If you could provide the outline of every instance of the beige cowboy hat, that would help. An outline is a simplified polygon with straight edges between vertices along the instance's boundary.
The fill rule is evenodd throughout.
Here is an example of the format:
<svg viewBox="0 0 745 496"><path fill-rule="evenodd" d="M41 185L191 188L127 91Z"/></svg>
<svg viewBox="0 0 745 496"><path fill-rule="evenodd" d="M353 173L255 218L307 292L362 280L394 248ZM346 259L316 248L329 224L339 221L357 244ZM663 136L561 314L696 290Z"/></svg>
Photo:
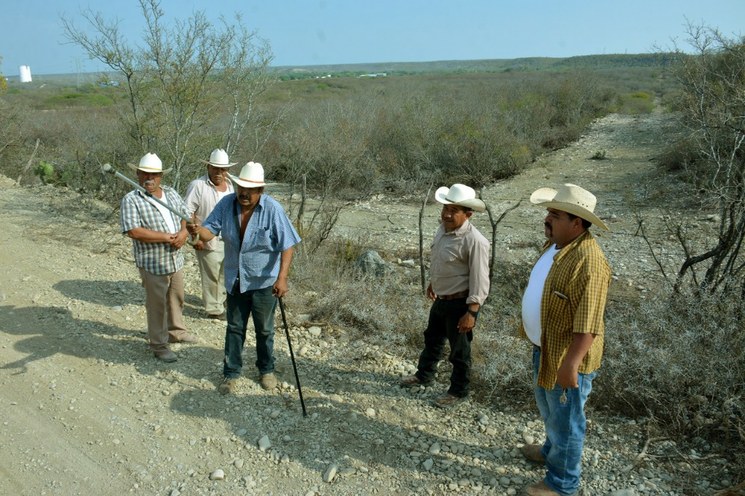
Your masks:
<svg viewBox="0 0 745 496"><path fill-rule="evenodd" d="M128 164L131 169L135 170L139 170L150 173L167 173L172 169L163 170L162 165L162 161L156 154L152 153L146 153L140 160L138 165Z"/></svg>
<svg viewBox="0 0 745 496"><path fill-rule="evenodd" d="M446 204L451 204L466 207L478 212L484 212L486 208L485 203L476 197L475 190L463 184L455 184L449 188L444 186L437 189L435 193L435 198L439 203Z"/></svg>
<svg viewBox="0 0 745 496"><path fill-rule="evenodd" d="M533 204L547 208L552 208L566 212L586 220L599 227L605 230L609 230L605 223L593 213L596 205L596 198L593 194L577 185L567 183L556 189L550 188L541 188L532 193L530 200Z"/></svg>
<svg viewBox="0 0 745 496"><path fill-rule="evenodd" d="M235 184L244 188L254 188L266 186L264 179L264 170L262 164L255 162L247 162L242 168L238 177L228 173L228 176Z"/></svg>
<svg viewBox="0 0 745 496"><path fill-rule="evenodd" d="M224 168L228 168L237 164L229 162L229 158L227 153L222 149L216 149L211 152L209 160L202 160L202 162L206 163L215 167Z"/></svg>

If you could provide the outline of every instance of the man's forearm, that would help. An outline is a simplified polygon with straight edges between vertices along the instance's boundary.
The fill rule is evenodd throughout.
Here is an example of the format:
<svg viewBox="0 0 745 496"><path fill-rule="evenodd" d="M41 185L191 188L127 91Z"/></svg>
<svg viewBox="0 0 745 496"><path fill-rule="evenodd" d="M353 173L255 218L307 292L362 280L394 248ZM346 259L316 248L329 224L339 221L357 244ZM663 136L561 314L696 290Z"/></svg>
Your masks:
<svg viewBox="0 0 745 496"><path fill-rule="evenodd" d="M564 360L576 368L577 369L589 350L594 340L595 335L590 333L573 333L573 338Z"/></svg>
<svg viewBox="0 0 745 496"><path fill-rule="evenodd" d="M131 238L144 243L166 243L170 242L170 234L164 232L147 229L143 227L137 227L127 231L127 235Z"/></svg>
<svg viewBox="0 0 745 496"><path fill-rule="evenodd" d="M282 279L286 279L288 277L292 259L294 254L294 247L290 247L282 252L280 258L280 268L278 278Z"/></svg>
<svg viewBox="0 0 745 496"><path fill-rule="evenodd" d="M213 239L216 235L214 234L206 228L202 226L198 226L195 230L195 232L194 233L199 235L200 240L207 242Z"/></svg>

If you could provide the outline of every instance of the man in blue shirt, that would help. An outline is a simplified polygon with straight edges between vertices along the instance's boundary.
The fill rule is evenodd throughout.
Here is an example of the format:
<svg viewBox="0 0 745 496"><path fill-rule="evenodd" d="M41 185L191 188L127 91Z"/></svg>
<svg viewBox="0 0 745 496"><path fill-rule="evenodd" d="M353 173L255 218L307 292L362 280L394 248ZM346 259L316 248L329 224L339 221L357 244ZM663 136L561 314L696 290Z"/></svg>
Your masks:
<svg viewBox="0 0 745 496"><path fill-rule="evenodd" d="M224 241L225 251L224 265L227 296L227 323L223 372L224 378L218 389L221 394L233 393L243 365L241 355L246 336L246 331L249 315L253 317L256 339L257 366L260 376L260 384L265 389L270 390L276 387L277 381L274 372L274 315L277 296L281 297L289 291L287 279L295 245L300 242L300 238L280 204L268 195L264 195L264 169L260 163L249 162L242 169L238 177L228 174L236 187L236 192L221 199L202 225L189 225L190 233L199 235L201 240L208 241L219 234Z"/></svg>

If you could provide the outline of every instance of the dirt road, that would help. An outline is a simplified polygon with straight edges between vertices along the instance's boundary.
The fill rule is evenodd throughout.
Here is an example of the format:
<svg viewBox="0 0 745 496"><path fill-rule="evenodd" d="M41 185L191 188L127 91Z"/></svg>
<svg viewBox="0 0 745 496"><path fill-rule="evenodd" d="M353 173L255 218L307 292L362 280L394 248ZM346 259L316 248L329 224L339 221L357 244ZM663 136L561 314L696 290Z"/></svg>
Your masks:
<svg viewBox="0 0 745 496"><path fill-rule="evenodd" d="M298 353L309 417L302 418L283 336L278 335L276 346L282 382L279 392L264 392L250 375L241 382L237 396L223 397L216 393L222 355L223 324L201 318L197 272L192 254L188 254L186 324L202 341L195 345L174 345L180 360L173 365L156 362L146 348L143 296L127 239L118 233L118 220L110 208L70 191L48 187L20 188L11 179L0 178L0 267L4 273L0 293L0 415L3 425L0 441L0 492L10 495L229 494L517 494L524 485L541 477L541 470L524 462L517 447L540 437L542 429L534 411L503 411L499 405L475 401L449 414L430 407L431 391L408 392L395 387L397 377L413 366L412 359L363 340L351 342L345 334L307 325L304 315L290 314L294 346ZM642 241L630 236L635 226L631 212L652 203L656 173L649 160L659 147L654 130L665 123L657 114L640 118L613 115L601 120L575 145L542 158L526 174L486 189L484 197L498 212L522 199L524 203L501 224L504 257L530 261L542 212L527 205L527 195L537 187L568 181L580 183L596 193L613 234L602 239L620 281L636 289L655 269L638 254L645 251ZM595 433L585 452L584 494L689 494L670 465L626 471L638 452L641 434L633 420L596 416ZM391 238L391 220L401 226L395 237L404 245L415 239L417 207L379 198L343 215L339 229L360 237L363 231L371 245ZM437 206L428 207L427 221L434 226ZM606 150L607 160L590 160L594 152ZM211 480L216 469L224 471L225 480ZM708 487L728 482L711 480Z"/></svg>

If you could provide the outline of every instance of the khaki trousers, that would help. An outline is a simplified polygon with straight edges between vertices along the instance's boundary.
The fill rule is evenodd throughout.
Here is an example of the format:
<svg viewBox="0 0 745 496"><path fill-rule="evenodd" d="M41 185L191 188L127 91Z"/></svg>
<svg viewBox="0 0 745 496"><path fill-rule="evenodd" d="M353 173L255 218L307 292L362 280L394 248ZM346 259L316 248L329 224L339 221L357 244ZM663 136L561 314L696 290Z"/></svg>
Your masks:
<svg viewBox="0 0 745 496"><path fill-rule="evenodd" d="M200 272L202 288L202 297L204 308L207 314L212 315L217 315L222 314L225 310L226 293L224 281L224 243L219 240L217 249L213 250L196 250L196 254Z"/></svg>
<svg viewBox="0 0 745 496"><path fill-rule="evenodd" d="M155 275L139 268L142 283L146 293L146 309L148 328L148 333L150 348L156 352L168 349L169 335L176 340L187 334L182 315L184 303L184 279L182 270L166 275Z"/></svg>

